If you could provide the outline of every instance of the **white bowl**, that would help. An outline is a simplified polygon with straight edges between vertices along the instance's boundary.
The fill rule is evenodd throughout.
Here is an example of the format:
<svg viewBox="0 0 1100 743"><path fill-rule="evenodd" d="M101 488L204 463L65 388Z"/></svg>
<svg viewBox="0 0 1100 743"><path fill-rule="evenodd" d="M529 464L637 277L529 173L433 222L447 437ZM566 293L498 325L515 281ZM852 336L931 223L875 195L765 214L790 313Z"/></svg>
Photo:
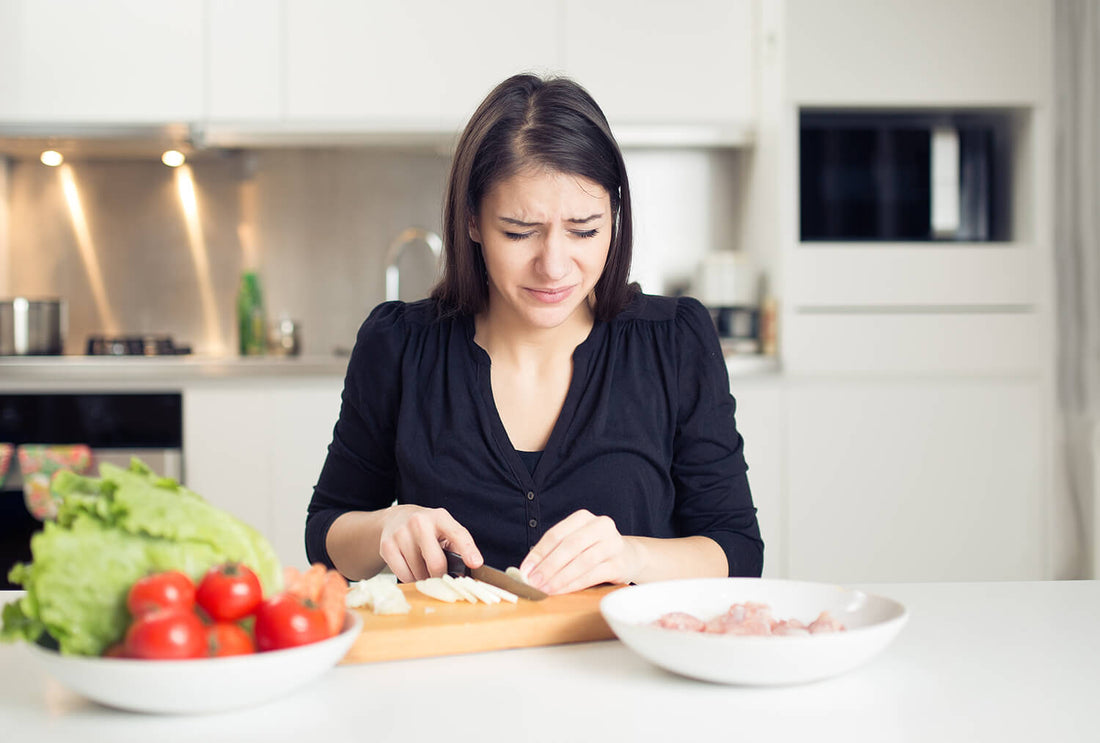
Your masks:
<svg viewBox="0 0 1100 743"><path fill-rule="evenodd" d="M905 607L890 599L830 584L767 579L739 578L719 578L670 581L627 587L603 597L600 607L602 615L622 642L647 660L669 671L706 681L746 685L778 685L803 683L841 674L862 664L888 646L909 618ZM738 636L700 633L650 626L652 622L668 612L683 611L705 620L724 613L731 604L747 601L767 603L775 619L796 619L808 623L825 610L845 625L847 631L805 636Z"/></svg>
<svg viewBox="0 0 1100 743"><path fill-rule="evenodd" d="M306 684L322 675L345 656L361 630L362 620L356 613L348 611L340 634L322 641L289 649L220 658L181 660L146 660L68 656L37 645L31 645L34 654L50 674L66 687L101 704L138 712L188 714L221 711L269 701Z"/></svg>

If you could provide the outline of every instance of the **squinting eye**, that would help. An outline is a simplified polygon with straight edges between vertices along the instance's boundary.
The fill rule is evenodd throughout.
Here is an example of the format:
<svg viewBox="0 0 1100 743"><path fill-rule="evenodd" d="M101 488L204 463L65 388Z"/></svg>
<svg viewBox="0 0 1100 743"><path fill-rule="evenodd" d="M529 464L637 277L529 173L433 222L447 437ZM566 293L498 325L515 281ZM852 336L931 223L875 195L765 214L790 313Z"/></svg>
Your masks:
<svg viewBox="0 0 1100 743"><path fill-rule="evenodd" d="M573 234L581 238L591 238L595 237L598 233L598 229L593 229L585 231L574 231Z"/></svg>
<svg viewBox="0 0 1100 743"><path fill-rule="evenodd" d="M522 233L508 232L504 232L505 236L509 239L515 241L523 240L529 237L533 234L532 232Z"/></svg>

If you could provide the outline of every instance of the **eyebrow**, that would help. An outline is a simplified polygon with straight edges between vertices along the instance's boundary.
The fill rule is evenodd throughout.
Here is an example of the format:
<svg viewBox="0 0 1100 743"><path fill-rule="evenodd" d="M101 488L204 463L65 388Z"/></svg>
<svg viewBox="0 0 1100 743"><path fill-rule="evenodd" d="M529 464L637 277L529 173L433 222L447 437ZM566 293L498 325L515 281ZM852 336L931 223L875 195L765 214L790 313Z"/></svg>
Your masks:
<svg viewBox="0 0 1100 743"><path fill-rule="evenodd" d="M542 223L528 222L513 218L500 216L499 220L508 224L523 227L533 227L538 226ZM603 213L596 213L586 217L578 218L570 218L565 221L571 224L586 224L592 221L603 217Z"/></svg>

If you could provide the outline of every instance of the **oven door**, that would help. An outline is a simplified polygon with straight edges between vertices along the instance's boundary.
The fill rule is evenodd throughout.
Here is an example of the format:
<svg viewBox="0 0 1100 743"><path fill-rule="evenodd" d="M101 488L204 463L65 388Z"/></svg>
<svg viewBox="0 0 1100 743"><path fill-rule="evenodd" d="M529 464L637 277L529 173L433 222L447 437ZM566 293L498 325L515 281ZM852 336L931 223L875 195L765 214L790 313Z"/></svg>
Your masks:
<svg viewBox="0 0 1100 743"><path fill-rule="evenodd" d="M182 395L178 393L36 393L0 394L0 441L16 444L87 444L92 450L92 473L104 461L127 468L132 458L139 458L158 474L182 481L184 476L182 441ZM31 561L30 540L43 525L25 507L23 480L17 461L13 461L0 494L0 589L21 588L8 582L8 574L14 563Z"/></svg>

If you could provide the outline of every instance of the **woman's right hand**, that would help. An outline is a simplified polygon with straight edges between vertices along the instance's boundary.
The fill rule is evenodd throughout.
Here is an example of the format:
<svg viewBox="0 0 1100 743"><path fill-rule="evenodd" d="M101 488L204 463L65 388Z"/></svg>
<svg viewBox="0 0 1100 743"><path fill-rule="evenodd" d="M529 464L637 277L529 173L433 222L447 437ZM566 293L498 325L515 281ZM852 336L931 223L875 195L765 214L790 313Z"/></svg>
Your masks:
<svg viewBox="0 0 1100 743"><path fill-rule="evenodd" d="M461 554L468 567L474 568L483 564L483 559L469 532L444 509L405 504L388 507L382 526L378 553L400 581L407 582L441 576L446 573L447 565L444 549Z"/></svg>

